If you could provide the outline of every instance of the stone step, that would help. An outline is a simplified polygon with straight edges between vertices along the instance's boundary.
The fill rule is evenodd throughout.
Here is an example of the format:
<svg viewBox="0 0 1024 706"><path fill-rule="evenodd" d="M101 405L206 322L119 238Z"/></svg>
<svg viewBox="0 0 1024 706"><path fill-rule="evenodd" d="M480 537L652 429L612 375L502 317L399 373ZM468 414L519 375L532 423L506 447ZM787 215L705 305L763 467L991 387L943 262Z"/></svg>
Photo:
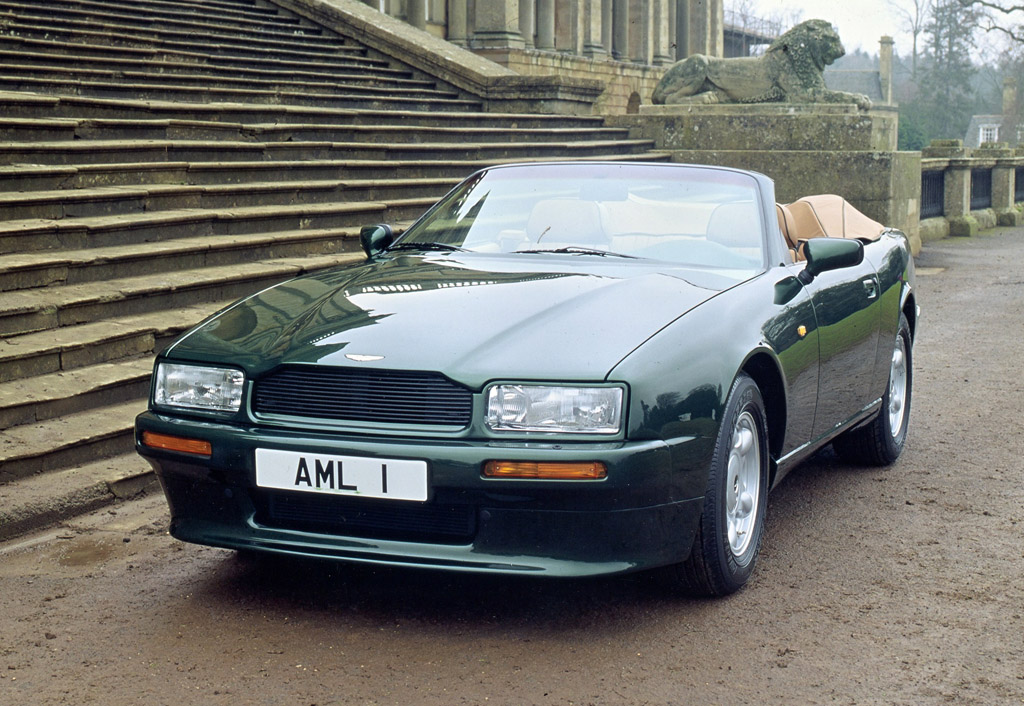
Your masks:
<svg viewBox="0 0 1024 706"><path fill-rule="evenodd" d="M201 162L319 160L343 159L380 160L436 159L440 161L457 160L526 160L539 157L573 159L601 154L626 154L647 151L653 146L652 140L615 140L538 141L522 144L503 142L464 142L459 144L428 142L393 144L378 144L363 142L334 142L324 141L259 143L234 141L146 140L131 141L97 140L57 141L30 143L0 143L0 164L64 165L166 161Z"/></svg>
<svg viewBox="0 0 1024 706"><path fill-rule="evenodd" d="M537 114L485 113L474 111L455 111L436 114L423 110L379 110L355 107L349 108L216 102L197 103L104 98L58 94L48 95L25 92L0 91L0 113L9 118L142 119L219 122L238 124L262 124L283 123L360 125L397 124L409 126L458 127L504 127L525 129L551 127L587 129L603 126L603 118L596 116L568 116Z"/></svg>
<svg viewBox="0 0 1024 706"><path fill-rule="evenodd" d="M624 140L628 138L628 130L616 128L541 127L536 128L495 125L453 127L432 125L380 124L341 125L330 123L259 123L245 124L213 121L166 119L129 119L9 118L0 118L0 142L33 142L87 140L212 140L271 142L304 142L311 141L391 143L426 142L487 142L502 141L519 143L552 140L580 140L585 139Z"/></svg>
<svg viewBox="0 0 1024 706"><path fill-rule="evenodd" d="M278 282L306 273L361 259L362 253L334 253L326 255L277 259L129 277L107 281L15 291L0 294L0 335L13 335L101 321L114 316L148 313L191 305L196 303L238 298Z"/></svg>
<svg viewBox="0 0 1024 706"><path fill-rule="evenodd" d="M207 236L75 250L48 250L0 256L0 291L11 291L58 285L72 285L90 282L115 280L136 275L153 275L187 269L224 266L253 261L358 251L358 227L326 229L311 229L213 237Z"/></svg>
<svg viewBox="0 0 1024 706"><path fill-rule="evenodd" d="M275 181L202 185L150 184L139 186L117 186L21 192L0 192L0 221L22 219L58 219L117 215L198 208L213 209L259 206L402 200L410 198L439 198L459 181L452 178L430 179Z"/></svg>
<svg viewBox="0 0 1024 706"><path fill-rule="evenodd" d="M143 399L148 395L150 378L153 367L152 354L23 379L0 383L0 430L22 425L36 423L102 406Z"/></svg>
<svg viewBox="0 0 1024 706"><path fill-rule="evenodd" d="M376 180L402 178L462 178L479 169L496 164L502 160L383 160L318 160L211 162L199 163L177 162L146 162L64 166L60 165L40 166L28 165L0 166L0 191L16 191L88 188L99 186L147 186L153 184L199 184L222 185L279 179L283 181L298 181L339 179L359 179ZM594 155L577 159L600 161L669 161L669 153L651 152ZM544 161L544 158L534 158L527 161Z"/></svg>
<svg viewBox="0 0 1024 706"><path fill-rule="evenodd" d="M282 58L276 55L235 56L205 53L186 49L175 49L75 43L43 38L0 35L0 47L10 54L21 52L25 55L25 61L17 63L31 63L34 55L49 57L51 62L62 62L68 57L81 57L89 61L132 62L135 69L145 64L159 68L162 63L192 65L196 71L206 68L245 70L287 71L328 73L337 70L353 71L379 69L409 73L409 68L391 68L391 62L364 54L352 53L315 59Z"/></svg>
<svg viewBox="0 0 1024 706"><path fill-rule="evenodd" d="M270 51L293 58L318 59L349 55L363 55L367 50L346 43L339 37L334 42L322 37L309 37L278 39L247 36L241 33L208 31L193 32L152 27L140 27L130 23L108 22L96 22L56 17L43 17L6 14L1 16L7 33L19 36L62 40L72 43L104 44L114 46L143 46L239 56L253 56Z"/></svg>
<svg viewBox="0 0 1024 706"><path fill-rule="evenodd" d="M290 14L269 3L263 4L249 1L245 2L240 2L208 0L131 0L127 2L123 0L104 0L103 4L112 7L129 7L150 10L160 10L177 13L196 14L203 16L210 14L219 16L258 17L282 17Z"/></svg>
<svg viewBox="0 0 1024 706"><path fill-rule="evenodd" d="M0 254L63 249L81 249L135 244L153 241L191 237L232 235L354 226L384 220L399 220L416 216L436 200L432 197L423 198L395 199L388 203L372 201L365 202L255 206L214 209L184 209L121 215L57 219L29 219L0 222Z"/></svg>
<svg viewBox="0 0 1024 706"><path fill-rule="evenodd" d="M50 66L64 69L71 67L115 72L148 71L170 76L184 74L272 79L284 77L291 79L319 81L355 80L410 79L414 73L411 69L393 68L381 60L358 56L334 61L330 64L318 63L304 64L291 61L286 64L272 57L229 61L217 56L161 54L145 49L133 49L114 54L105 47L96 48L81 46L81 53L70 53L70 46L63 44L55 46L52 42L31 42L10 37L0 37L0 60L4 65L24 68Z"/></svg>
<svg viewBox="0 0 1024 706"><path fill-rule="evenodd" d="M161 60L155 60L149 57L96 57L79 54L54 54L2 48L0 43L0 73L9 74L25 72L33 76L51 75L129 78L133 80L151 79L183 83L209 81L225 86L244 81L256 81L266 85L298 83L345 84L391 85L427 88L436 86L437 81L411 78L413 72L407 69L384 67L353 61L332 66L330 71L317 67L304 70L273 65L257 66L220 65L215 63Z"/></svg>
<svg viewBox="0 0 1024 706"><path fill-rule="evenodd" d="M459 110L471 110L480 106L478 101L458 98L458 93L432 90L396 88L383 88L371 86L342 86L335 92L318 92L307 90L274 90L220 87L214 85L182 86L167 84L116 82L35 77L0 74L0 90L66 94L99 97L129 96L143 100L204 102L220 102L224 101L282 103L296 105L409 110L418 109L438 111Z"/></svg>
<svg viewBox="0 0 1024 706"><path fill-rule="evenodd" d="M206 32L214 36L246 36L264 39L288 40L288 44L300 38L302 44L310 46L328 46L344 43L343 38L321 27L306 23L276 22L272 15L261 21L238 18L218 20L217 16L185 15L170 16L166 14L158 16L136 10L131 12L126 6L115 8L98 6L94 3L75 7L73 2L47 2L45 9L36 4L6 0L0 0L0 19L16 17L19 21L32 24L59 24L89 27L100 25L124 26L133 30L159 30L169 36L178 37Z"/></svg>
<svg viewBox="0 0 1024 706"><path fill-rule="evenodd" d="M92 12L110 14L143 22L190 19L209 24L231 27L264 27L285 29L290 28L315 29L316 26L292 16L281 13L275 14L271 12L247 13L242 10L221 8L216 12L209 12L210 8L189 4L170 6L142 2L128 3L105 0L46 0L45 7L51 11L71 14ZM18 12L40 7L39 3L0 0L0 8Z"/></svg>
<svg viewBox="0 0 1024 706"><path fill-rule="evenodd" d="M6 429L0 442L0 483L7 483L38 474L50 472L92 462L107 457L130 452L134 446L133 427L134 417L146 408L144 397L36 423Z"/></svg>
<svg viewBox="0 0 1024 706"><path fill-rule="evenodd" d="M149 464L135 453L131 452L58 471L40 474L0 485L0 542L29 532L70 520L89 512L146 494L159 494L159 486Z"/></svg>
<svg viewBox="0 0 1024 706"><path fill-rule="evenodd" d="M98 322L0 338L0 383L19 380L157 353L175 337L214 312L229 304L229 301L205 302L179 308L132 316L122 315Z"/></svg>
<svg viewBox="0 0 1024 706"><path fill-rule="evenodd" d="M144 86L151 90L161 87L177 91L200 88L207 94L219 89L227 91L245 89L247 94L251 92L264 92L280 94L323 93L345 95L386 95L419 96L424 98L457 97L457 93L437 90L433 81L404 78L383 78L370 75L340 75L329 81L303 81L288 77L280 77L275 80L262 78L176 73L172 74L159 72L134 70L114 71L101 69L53 66L32 66L31 71L32 86L50 87L64 85L100 86L125 82L135 86ZM17 83L24 70L22 66L0 63L0 85Z"/></svg>

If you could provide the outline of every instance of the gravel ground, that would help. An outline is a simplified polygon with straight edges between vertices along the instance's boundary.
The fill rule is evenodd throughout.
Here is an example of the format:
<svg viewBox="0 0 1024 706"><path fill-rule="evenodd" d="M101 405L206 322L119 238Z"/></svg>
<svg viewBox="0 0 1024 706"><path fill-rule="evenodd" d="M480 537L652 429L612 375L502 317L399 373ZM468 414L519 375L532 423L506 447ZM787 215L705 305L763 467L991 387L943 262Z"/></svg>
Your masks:
<svg viewBox="0 0 1024 706"><path fill-rule="evenodd" d="M0 546L0 704L11 704L316 704L1024 704L1024 462L1021 333L1024 328L1024 229L1003 229L974 239L929 244L918 261L922 319L915 354L915 394L908 447L897 465L885 470L850 467L826 450L791 474L770 499L767 537L759 567L750 586L724 601L678 599L649 575L582 581L545 581L362 569L314 562L241 560L234 553L178 543L165 534L167 515L160 497L120 505L34 537Z"/></svg>

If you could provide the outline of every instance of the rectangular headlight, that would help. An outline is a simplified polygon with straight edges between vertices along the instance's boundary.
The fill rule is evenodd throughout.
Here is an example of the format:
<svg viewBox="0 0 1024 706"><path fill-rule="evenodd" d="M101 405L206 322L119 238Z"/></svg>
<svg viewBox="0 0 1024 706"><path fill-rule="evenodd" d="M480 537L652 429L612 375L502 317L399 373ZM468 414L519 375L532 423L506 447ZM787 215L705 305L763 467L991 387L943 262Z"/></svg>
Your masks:
<svg viewBox="0 0 1024 706"><path fill-rule="evenodd" d="M486 426L493 431L520 431L587 434L617 434L621 428L623 393L622 387L581 387L521 384L499 384L488 389Z"/></svg>
<svg viewBox="0 0 1024 706"><path fill-rule="evenodd" d="M240 370L182 364L160 363L157 368L154 396L155 405L220 412L236 412L240 409L244 379L244 375Z"/></svg>

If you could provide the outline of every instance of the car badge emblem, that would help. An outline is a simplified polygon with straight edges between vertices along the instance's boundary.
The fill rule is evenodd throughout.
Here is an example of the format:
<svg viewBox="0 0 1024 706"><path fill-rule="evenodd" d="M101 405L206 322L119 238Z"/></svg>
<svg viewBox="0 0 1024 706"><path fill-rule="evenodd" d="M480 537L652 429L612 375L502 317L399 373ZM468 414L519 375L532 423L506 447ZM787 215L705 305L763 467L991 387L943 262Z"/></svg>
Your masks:
<svg viewBox="0 0 1024 706"><path fill-rule="evenodd" d="M345 354L345 357L351 360L358 362L369 362L382 360L386 357L382 355Z"/></svg>

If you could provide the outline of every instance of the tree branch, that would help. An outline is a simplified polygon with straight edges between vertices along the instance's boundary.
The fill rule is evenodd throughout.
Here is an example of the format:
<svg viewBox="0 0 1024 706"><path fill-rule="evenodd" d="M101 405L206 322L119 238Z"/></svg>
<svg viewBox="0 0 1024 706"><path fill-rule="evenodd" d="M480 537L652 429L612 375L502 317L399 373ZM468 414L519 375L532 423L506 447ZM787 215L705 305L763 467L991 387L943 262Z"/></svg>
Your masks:
<svg viewBox="0 0 1024 706"><path fill-rule="evenodd" d="M991 23L986 26L980 27L986 32L990 32L994 31L1002 33L1017 43L1024 43L1024 34L1019 33L1021 28L1012 29Z"/></svg>
<svg viewBox="0 0 1024 706"><path fill-rule="evenodd" d="M994 2L991 0L959 0L962 7L978 6L995 10L1004 14L1010 14L1016 12L1024 12L1024 4L1010 5L999 2Z"/></svg>

